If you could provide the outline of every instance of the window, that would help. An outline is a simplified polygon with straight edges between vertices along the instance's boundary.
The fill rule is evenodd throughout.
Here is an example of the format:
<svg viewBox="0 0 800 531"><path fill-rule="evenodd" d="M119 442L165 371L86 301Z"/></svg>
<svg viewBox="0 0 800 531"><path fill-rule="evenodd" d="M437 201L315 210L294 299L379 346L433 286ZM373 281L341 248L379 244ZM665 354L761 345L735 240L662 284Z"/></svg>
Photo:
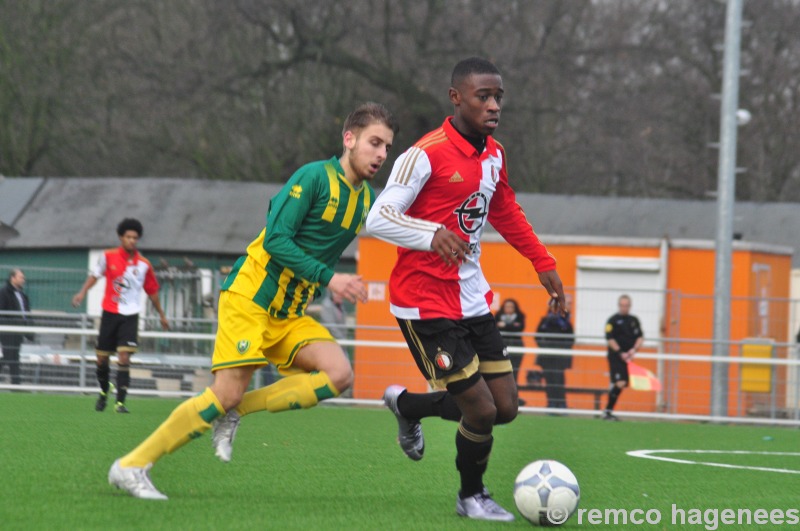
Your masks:
<svg viewBox="0 0 800 531"><path fill-rule="evenodd" d="M631 313L639 318L646 341L659 338L664 306L663 280L660 260L655 258L608 257L600 256L579 256L577 262L576 291L573 313L576 317L575 325L576 335L581 336L583 341L605 343L604 334L605 323L617 310L617 303L619 296L626 294L630 296L632 301Z"/></svg>

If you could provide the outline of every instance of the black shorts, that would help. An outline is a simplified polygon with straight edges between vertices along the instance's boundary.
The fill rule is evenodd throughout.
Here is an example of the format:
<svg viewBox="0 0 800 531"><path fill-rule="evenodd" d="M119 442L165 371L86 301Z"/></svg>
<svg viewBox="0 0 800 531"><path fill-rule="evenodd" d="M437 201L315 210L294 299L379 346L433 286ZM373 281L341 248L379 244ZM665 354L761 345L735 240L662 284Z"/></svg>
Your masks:
<svg viewBox="0 0 800 531"><path fill-rule="evenodd" d="M628 363L623 360L619 354L609 352L607 356L608 360L610 377L611 383L613 384L619 381L629 382Z"/></svg>
<svg viewBox="0 0 800 531"><path fill-rule="evenodd" d="M483 316L461 320L453 320L441 318L418 320L397 320L419 370L434 389L447 389L455 393L468 389L482 376L489 378L511 373L512 369L508 354L494 317L490 314Z"/></svg>
<svg viewBox="0 0 800 531"><path fill-rule="evenodd" d="M97 353L111 353L121 351L131 352L132 353L138 351L138 314L128 315L122 315L103 311L96 347Z"/></svg>

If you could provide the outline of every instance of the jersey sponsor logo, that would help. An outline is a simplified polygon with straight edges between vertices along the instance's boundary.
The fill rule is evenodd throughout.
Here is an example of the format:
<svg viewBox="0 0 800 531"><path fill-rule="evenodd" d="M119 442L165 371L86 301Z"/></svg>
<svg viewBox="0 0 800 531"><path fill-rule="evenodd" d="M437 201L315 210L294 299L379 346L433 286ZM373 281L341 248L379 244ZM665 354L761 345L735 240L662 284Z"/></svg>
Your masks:
<svg viewBox="0 0 800 531"><path fill-rule="evenodd" d="M453 360L452 356L448 353L444 351L439 350L435 357L435 363L438 368L442 370L449 370L453 365Z"/></svg>
<svg viewBox="0 0 800 531"><path fill-rule="evenodd" d="M300 185L293 185L289 193L291 197L299 199L301 197L302 191L302 186Z"/></svg>
<svg viewBox="0 0 800 531"><path fill-rule="evenodd" d="M250 344L251 344L249 340L241 340L237 343L236 347L239 354L243 355L250 348Z"/></svg>
<svg viewBox="0 0 800 531"><path fill-rule="evenodd" d="M118 277L113 280L111 284L114 288L115 295L111 297L114 302L119 303L126 303L125 295L132 289L131 284L128 279L124 277Z"/></svg>
<svg viewBox="0 0 800 531"><path fill-rule="evenodd" d="M454 212L457 216L459 226L463 232L470 234L477 232L483 225L488 212L488 205L489 201L486 195L479 191L471 194Z"/></svg>
<svg viewBox="0 0 800 531"><path fill-rule="evenodd" d="M458 171L457 171L450 177L449 182L452 183L457 183L464 182L464 180L460 175Z"/></svg>
<svg viewBox="0 0 800 531"><path fill-rule="evenodd" d="M113 287L115 292L119 294L123 293L131 288L131 286L127 278L121 276L113 279Z"/></svg>

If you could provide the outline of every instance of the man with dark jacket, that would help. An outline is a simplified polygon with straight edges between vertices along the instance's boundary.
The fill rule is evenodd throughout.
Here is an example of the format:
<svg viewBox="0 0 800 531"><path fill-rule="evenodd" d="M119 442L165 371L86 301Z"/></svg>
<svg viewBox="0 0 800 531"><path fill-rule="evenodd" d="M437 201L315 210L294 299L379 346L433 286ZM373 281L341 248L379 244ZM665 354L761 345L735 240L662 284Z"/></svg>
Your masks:
<svg viewBox="0 0 800 531"><path fill-rule="evenodd" d="M0 291L0 323L7 325L22 325L28 320L26 315L30 310L29 299L23 290L25 282L25 275L19 268L11 269L6 285ZM20 370L20 347L25 334L8 332L0 334L0 344L2 348L3 356L0 367L2 373L2 366L8 366L12 384L19 385L21 381Z"/></svg>
<svg viewBox="0 0 800 531"><path fill-rule="evenodd" d="M570 322L568 312L562 313L558 311L555 298L548 301L548 313L541 319L537 328L536 343L540 348L561 349L571 349L575 341L573 326ZM565 377L565 370L572 367L572 356L543 353L537 356L536 363L542 367L546 383L547 407L552 408L566 408Z"/></svg>

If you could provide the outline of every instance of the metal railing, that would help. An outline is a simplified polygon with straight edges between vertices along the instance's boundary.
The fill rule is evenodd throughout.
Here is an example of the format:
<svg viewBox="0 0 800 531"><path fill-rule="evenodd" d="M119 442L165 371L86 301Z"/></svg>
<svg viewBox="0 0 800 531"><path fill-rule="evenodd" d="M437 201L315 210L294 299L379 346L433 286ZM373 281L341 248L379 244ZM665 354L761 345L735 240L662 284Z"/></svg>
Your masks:
<svg viewBox="0 0 800 531"><path fill-rule="evenodd" d="M753 341L728 342L727 346L733 354L723 361L730 369L731 386L729 416L715 417L709 413L711 363L720 361L709 355L711 340L671 339L667 350L658 339L637 355L636 362L648 365L663 385L660 392L625 391L619 402L626 406L618 411L618 415L660 419L718 421L800 426L800 387L797 376L800 370L794 343L770 343L770 357L742 355ZM21 334L34 337L34 341L23 342L21 349L22 384L11 385L7 370L0 373L0 390L23 389L32 391L96 393L93 339L97 333L95 320L86 315L40 312L26 315L35 325L0 324L0 334ZM175 323L171 331L157 330L154 320L144 319L140 333L140 350L132 359L131 395L191 396L211 383L210 366L216 322L212 320L186 319ZM341 340L341 344L352 351L356 369L356 389L361 385L360 400L340 399L344 403L379 403L380 394L369 390L374 370L388 374L414 365L403 338L394 327L350 327L351 337L361 330L382 330L397 334L397 340ZM527 372L538 369L534 360L538 354L573 357L573 368L567 371L568 387L589 386L595 390L607 388L608 380L602 336L576 336L576 347L570 350L546 349L535 347L509 347L509 354L524 358L518 381L523 388ZM380 362L369 368L369 375L360 375L359 354L362 348L385 349L387 353ZM596 416L589 397L569 396L571 408L558 413ZM520 396L528 397L529 403L522 411L553 412L540 404L544 396L523 391ZM265 368L255 373L254 386L270 383L277 375ZM533 344L534 334L521 334L527 343ZM8 323L8 312L0 312L0 322ZM761 375L754 380L746 387L743 382L754 377L751 373ZM570 384L569 379L585 383Z"/></svg>

